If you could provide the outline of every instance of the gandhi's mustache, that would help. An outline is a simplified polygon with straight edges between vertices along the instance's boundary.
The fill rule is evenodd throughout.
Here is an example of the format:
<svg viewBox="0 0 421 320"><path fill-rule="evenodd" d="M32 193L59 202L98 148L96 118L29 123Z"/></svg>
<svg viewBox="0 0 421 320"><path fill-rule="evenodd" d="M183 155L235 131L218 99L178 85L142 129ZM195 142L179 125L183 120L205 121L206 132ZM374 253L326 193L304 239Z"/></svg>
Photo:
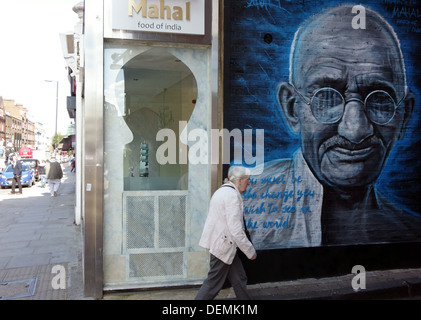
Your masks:
<svg viewBox="0 0 421 320"><path fill-rule="evenodd" d="M352 151L355 150L365 149L366 148L371 147L375 148L383 145L380 139L376 136L372 136L368 137L359 143L354 143L343 137L339 135L336 135L323 142L319 150L322 154L332 148L336 148L337 147L347 149Z"/></svg>

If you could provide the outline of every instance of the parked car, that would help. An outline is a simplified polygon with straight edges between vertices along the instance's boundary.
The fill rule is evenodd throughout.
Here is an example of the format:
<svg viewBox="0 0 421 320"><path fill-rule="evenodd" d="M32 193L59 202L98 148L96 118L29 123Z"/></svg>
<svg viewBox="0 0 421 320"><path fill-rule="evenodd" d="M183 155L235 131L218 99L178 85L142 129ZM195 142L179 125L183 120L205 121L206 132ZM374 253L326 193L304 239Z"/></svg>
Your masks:
<svg viewBox="0 0 421 320"><path fill-rule="evenodd" d="M22 166L21 185L30 187L35 184L34 171L28 164L22 164ZM6 169L2 172L0 172L0 184L1 188L11 187L12 185L12 180L14 175L13 173L13 169L12 165L8 165Z"/></svg>
<svg viewBox="0 0 421 320"><path fill-rule="evenodd" d="M40 162L38 159L28 158L23 158L19 160L22 164L27 164L31 167L30 168L34 170L35 181L39 181L40 180L39 167Z"/></svg>

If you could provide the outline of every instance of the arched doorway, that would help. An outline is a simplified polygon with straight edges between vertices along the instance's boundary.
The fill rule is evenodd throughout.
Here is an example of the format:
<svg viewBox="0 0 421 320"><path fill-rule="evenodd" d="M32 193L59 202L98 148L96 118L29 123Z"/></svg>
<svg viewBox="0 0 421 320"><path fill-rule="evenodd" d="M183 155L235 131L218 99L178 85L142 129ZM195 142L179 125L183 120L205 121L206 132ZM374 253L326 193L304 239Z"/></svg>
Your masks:
<svg viewBox="0 0 421 320"><path fill-rule="evenodd" d="M197 245L206 217L208 201L210 197L210 164L192 164L187 160L188 146L182 137L189 129L198 128L210 132L211 91L209 77L209 51L205 48L156 47L136 45L126 45L122 47L117 43L111 43L104 49L104 94L105 98L104 113L104 279L105 287L163 285L170 285L179 281L200 281L206 276L208 264L208 253ZM162 129L173 133L175 148L168 149L166 153L175 152L175 160L164 164L159 157L167 158L168 154L160 155L156 152L166 141L160 140L157 135Z"/></svg>
<svg viewBox="0 0 421 320"><path fill-rule="evenodd" d="M186 190L188 181L188 164L181 161L171 164L161 164L155 155L162 141L157 141L157 134L159 130L165 129L178 133L180 122L188 122L193 112L197 97L197 83L191 70L179 59L163 48L154 48L136 56L125 64L121 70L124 72L125 114L123 118L133 134L133 140L126 145L124 167L129 176L125 181L125 190ZM177 140L176 145L180 146L179 135L175 134ZM179 158L179 151L176 147L175 158Z"/></svg>

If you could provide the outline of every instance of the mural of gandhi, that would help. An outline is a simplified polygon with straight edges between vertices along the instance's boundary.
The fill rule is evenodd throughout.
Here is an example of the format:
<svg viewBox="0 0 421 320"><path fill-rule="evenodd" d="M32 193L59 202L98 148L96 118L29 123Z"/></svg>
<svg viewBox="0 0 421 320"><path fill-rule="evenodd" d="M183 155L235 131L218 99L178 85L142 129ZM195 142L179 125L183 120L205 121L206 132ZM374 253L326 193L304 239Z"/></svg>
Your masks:
<svg viewBox="0 0 421 320"><path fill-rule="evenodd" d="M245 198L246 213L254 213L258 208L266 214L252 216L259 221L248 221L256 248L293 247L326 245L355 244L421 240L421 219L395 207L376 191L375 184L395 143L403 137L415 103L414 96L407 87L405 65L398 38L390 25L376 12L366 7L365 14L366 29L354 29L352 25L352 5L343 5L327 9L305 21L297 31L291 49L289 82L279 84L278 100L284 117L292 132L301 136L301 146L292 159L272 161L266 164L264 173L253 178L254 183ZM256 200L265 202L260 207Z"/></svg>

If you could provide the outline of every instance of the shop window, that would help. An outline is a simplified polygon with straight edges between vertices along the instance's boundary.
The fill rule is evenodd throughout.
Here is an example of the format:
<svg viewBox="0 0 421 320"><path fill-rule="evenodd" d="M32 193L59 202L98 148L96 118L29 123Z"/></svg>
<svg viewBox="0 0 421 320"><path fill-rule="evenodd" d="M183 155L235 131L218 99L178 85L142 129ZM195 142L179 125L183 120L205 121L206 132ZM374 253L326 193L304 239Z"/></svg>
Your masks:
<svg viewBox="0 0 421 320"><path fill-rule="evenodd" d="M132 133L132 140L124 147L124 190L128 191L141 190L188 190L188 163L179 160L179 148L180 144L179 137L180 123L188 122L193 111L197 97L197 86L196 81L190 69L179 59L165 50L157 47L135 56L122 66L118 74L116 83L124 82L124 110L123 119ZM159 159L160 153L156 151L165 141L157 141L157 132L164 129L170 130L176 134L175 156L177 160L175 164L165 163L166 153L172 150L166 150L164 159Z"/></svg>

